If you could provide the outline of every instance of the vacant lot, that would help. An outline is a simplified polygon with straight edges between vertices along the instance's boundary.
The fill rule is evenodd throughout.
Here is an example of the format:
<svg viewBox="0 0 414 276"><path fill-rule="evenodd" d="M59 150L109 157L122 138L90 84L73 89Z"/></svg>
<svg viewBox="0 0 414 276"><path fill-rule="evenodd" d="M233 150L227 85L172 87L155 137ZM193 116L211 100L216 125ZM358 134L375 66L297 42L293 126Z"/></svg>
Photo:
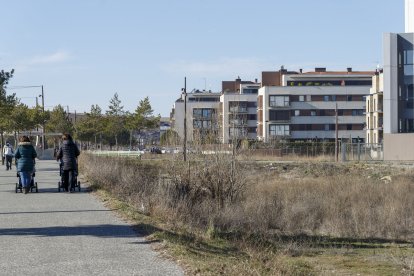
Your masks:
<svg viewBox="0 0 414 276"><path fill-rule="evenodd" d="M227 155L199 156L187 163L177 160L152 160L144 161L99 157L84 155L82 159L82 173L97 187L107 192L101 194L137 224L144 226L150 238L169 242L163 244L173 256L187 265L190 274L212 275L217 274L293 274L297 275L326 274L397 275L401 273L412 274L414 265L414 253L412 246L414 235L414 174L410 166L394 166L390 164L366 164L362 163L340 164L317 162L274 163L268 162L238 161Z"/></svg>

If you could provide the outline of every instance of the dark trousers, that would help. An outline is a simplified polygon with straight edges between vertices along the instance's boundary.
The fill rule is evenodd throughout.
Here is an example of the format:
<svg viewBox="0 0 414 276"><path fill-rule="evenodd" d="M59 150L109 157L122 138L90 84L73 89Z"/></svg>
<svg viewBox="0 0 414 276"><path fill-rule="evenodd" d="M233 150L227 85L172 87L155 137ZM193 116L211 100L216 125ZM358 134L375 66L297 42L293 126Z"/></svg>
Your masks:
<svg viewBox="0 0 414 276"><path fill-rule="evenodd" d="M63 188L67 191L70 189L68 188L73 189L75 186L75 182L74 184L75 178L75 170L63 170Z"/></svg>
<svg viewBox="0 0 414 276"><path fill-rule="evenodd" d="M8 155L5 156L6 160L6 168L7 170L11 169L12 165L12 161L13 157L14 156Z"/></svg>

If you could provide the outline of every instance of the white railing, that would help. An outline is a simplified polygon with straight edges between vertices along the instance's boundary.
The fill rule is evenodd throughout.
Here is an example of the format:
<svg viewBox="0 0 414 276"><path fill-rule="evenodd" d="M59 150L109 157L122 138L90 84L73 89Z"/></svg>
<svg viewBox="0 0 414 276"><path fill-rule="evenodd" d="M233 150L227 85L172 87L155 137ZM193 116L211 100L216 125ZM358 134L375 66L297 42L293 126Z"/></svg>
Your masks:
<svg viewBox="0 0 414 276"><path fill-rule="evenodd" d="M137 151L90 151L90 153L99 156L110 156L115 157L113 156L122 157L129 157L140 158L142 154L141 152Z"/></svg>

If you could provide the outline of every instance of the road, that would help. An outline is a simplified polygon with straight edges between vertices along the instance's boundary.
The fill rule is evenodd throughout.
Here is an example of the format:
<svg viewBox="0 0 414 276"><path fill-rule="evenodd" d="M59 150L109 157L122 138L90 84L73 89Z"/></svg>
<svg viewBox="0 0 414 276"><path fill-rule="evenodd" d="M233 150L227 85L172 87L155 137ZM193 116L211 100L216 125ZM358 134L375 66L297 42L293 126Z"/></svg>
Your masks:
<svg viewBox="0 0 414 276"><path fill-rule="evenodd" d="M55 161L38 161L36 178L39 188L39 193L30 193L26 195L21 193L15 193L14 188L17 180L15 166L12 171L6 171L4 166L0 166L0 275L184 275L182 269L172 262L160 257L151 248L150 242L141 237L125 222L90 194L86 192L77 193L57 193L57 181L59 180L58 165Z"/></svg>

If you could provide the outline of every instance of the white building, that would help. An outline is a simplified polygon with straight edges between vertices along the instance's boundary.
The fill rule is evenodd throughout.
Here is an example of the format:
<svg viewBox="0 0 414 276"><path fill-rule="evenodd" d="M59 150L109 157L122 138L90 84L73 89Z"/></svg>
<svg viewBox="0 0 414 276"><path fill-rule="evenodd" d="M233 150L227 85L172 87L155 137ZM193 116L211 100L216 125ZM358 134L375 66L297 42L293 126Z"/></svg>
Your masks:
<svg viewBox="0 0 414 276"><path fill-rule="evenodd" d="M257 136L257 95L260 84L255 83L253 84L240 84L240 86L237 90L237 92L224 92L220 98L221 141L224 143L229 143L234 139L241 139L256 140Z"/></svg>
<svg viewBox="0 0 414 276"><path fill-rule="evenodd" d="M375 145L383 143L383 71L379 71L373 76L372 87L370 90L370 95L366 99L366 143L371 145Z"/></svg>
<svg viewBox="0 0 414 276"><path fill-rule="evenodd" d="M414 31L414 0L405 0L405 33L413 33Z"/></svg>
<svg viewBox="0 0 414 276"><path fill-rule="evenodd" d="M211 136L218 137L219 129L218 111L220 106L220 99L221 93L215 93L196 90L186 95L183 93L179 99L175 103L173 109L173 128L182 140L184 137L184 120L187 119L187 141L190 142L198 138L213 137ZM185 114L185 98L187 102L186 111L186 117Z"/></svg>
<svg viewBox="0 0 414 276"><path fill-rule="evenodd" d="M280 72L276 77L281 78L280 82L276 81L272 83L280 83L280 85L267 86L266 82L273 82L268 79L259 91L258 104L258 139L268 142L274 139L303 140L334 140L336 127L336 105L338 109L338 126L339 138L363 141L365 137L365 97L369 94L372 83L373 72L355 72L350 68L343 72L330 72L323 68L316 68L315 72L299 73Z"/></svg>

